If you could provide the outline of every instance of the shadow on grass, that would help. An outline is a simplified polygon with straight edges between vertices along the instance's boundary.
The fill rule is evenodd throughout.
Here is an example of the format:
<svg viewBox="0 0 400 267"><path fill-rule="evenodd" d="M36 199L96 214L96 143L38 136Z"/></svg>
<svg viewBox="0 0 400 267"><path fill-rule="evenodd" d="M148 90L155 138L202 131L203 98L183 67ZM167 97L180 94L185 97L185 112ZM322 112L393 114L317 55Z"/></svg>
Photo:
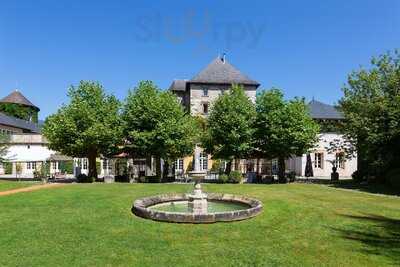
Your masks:
<svg viewBox="0 0 400 267"><path fill-rule="evenodd" d="M346 189L354 190L371 193L376 194L380 194L391 195L400 196L400 190L397 189L388 185L379 183L359 183L355 182L352 180L343 180L345 181L341 181L334 183L330 184L331 187Z"/></svg>
<svg viewBox="0 0 400 267"><path fill-rule="evenodd" d="M329 186L335 188L347 189L376 194L382 194L389 195L400 196L400 190L385 184L377 183L358 183L353 180L349 179L336 181L332 181L328 179L308 178L310 179L305 179L295 181L299 183L321 184Z"/></svg>
<svg viewBox="0 0 400 267"><path fill-rule="evenodd" d="M340 216L356 220L360 223L345 229L331 228L336 232L338 232L340 236L348 240L356 241L362 243L363 247L360 251L368 255L372 254L385 257L397 264L400 262L400 219L395 219L377 215L365 214L361 216L340 214Z"/></svg>

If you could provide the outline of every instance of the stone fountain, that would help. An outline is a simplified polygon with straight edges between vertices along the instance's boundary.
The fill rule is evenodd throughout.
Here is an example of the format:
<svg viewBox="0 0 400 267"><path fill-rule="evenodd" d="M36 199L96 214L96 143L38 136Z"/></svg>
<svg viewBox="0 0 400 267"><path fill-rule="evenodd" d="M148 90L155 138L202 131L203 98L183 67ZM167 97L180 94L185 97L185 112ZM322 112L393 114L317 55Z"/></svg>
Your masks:
<svg viewBox="0 0 400 267"><path fill-rule="evenodd" d="M206 214L208 210L207 198L207 194L203 193L201 187L201 182L204 178L206 174L206 171L201 170L200 165L200 152L196 149L194 156L194 162L193 167L194 165L193 171L188 172L190 176L194 180L195 184L193 192L187 195L188 199L188 206L190 211L194 214Z"/></svg>
<svg viewBox="0 0 400 267"><path fill-rule="evenodd" d="M189 172L190 177L195 181L194 189L191 193L185 194L174 193L147 197L135 200L131 211L136 215L143 218L159 221L181 223L205 223L226 222L243 220L251 218L261 213L263 207L261 202L256 199L249 198L244 196L216 193L211 193L207 194L203 193L200 184L206 175L206 171L201 170L200 165L200 151L196 147L193 164L193 171Z"/></svg>

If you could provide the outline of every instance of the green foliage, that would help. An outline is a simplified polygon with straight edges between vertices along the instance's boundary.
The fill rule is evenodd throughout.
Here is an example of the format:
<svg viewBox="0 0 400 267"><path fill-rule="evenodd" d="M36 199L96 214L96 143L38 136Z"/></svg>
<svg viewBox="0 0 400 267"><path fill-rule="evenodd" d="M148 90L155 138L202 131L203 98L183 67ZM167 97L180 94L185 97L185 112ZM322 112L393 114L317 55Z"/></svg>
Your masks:
<svg viewBox="0 0 400 267"><path fill-rule="evenodd" d="M317 120L318 125L319 124L321 134L322 133L332 133L330 132L338 133L342 133L343 123L341 120L329 120L325 119L323 120Z"/></svg>
<svg viewBox="0 0 400 267"><path fill-rule="evenodd" d="M218 179L218 183L219 183L223 184L228 182L229 180L229 178L227 174L219 174Z"/></svg>
<svg viewBox="0 0 400 267"><path fill-rule="evenodd" d="M4 162L3 165L3 169L4 167L5 174L12 174L12 163L10 162Z"/></svg>
<svg viewBox="0 0 400 267"><path fill-rule="evenodd" d="M215 159L212 164L211 171L216 172L222 172L224 169L224 161L223 161L219 159Z"/></svg>
<svg viewBox="0 0 400 267"><path fill-rule="evenodd" d="M118 146L121 142L120 102L112 95L106 95L103 88L99 83L93 82L81 81L78 87L71 86L68 95L71 102L67 105L63 105L57 112L46 119L43 129L43 132L49 141L49 147L66 155L74 157L85 157L89 158L89 171L91 176L97 177L96 166L91 166L96 158L101 154L106 156L114 154L118 150Z"/></svg>
<svg viewBox="0 0 400 267"><path fill-rule="evenodd" d="M275 157L280 159L279 177L284 179L285 164L284 160L294 155L301 155L305 153L315 145L319 131L319 125L310 117L307 106L303 99L296 98L288 101L284 100L283 93L278 89L274 88L268 91L264 91L258 95L256 103L257 116L256 127L256 135L257 147L260 153L267 157Z"/></svg>
<svg viewBox="0 0 400 267"><path fill-rule="evenodd" d="M19 104L11 103L0 103L0 112L4 113L10 116L18 118L23 120L30 121L37 123L38 121L38 110L33 107L25 106Z"/></svg>
<svg viewBox="0 0 400 267"><path fill-rule="evenodd" d="M7 135L3 134L0 133L0 163L2 163L6 161L5 157L8 151L8 147L7 143L9 138Z"/></svg>
<svg viewBox="0 0 400 267"><path fill-rule="evenodd" d="M231 183L235 183L237 184L242 182L243 181L243 177L240 171L231 171L229 174L229 182Z"/></svg>
<svg viewBox="0 0 400 267"><path fill-rule="evenodd" d="M161 177L159 176L146 176L145 178L145 182L148 183L160 183L161 181Z"/></svg>
<svg viewBox="0 0 400 267"><path fill-rule="evenodd" d="M173 160L192 154L197 138L198 128L195 120L185 112L183 108L174 95L168 91L162 91L149 81L142 81L135 89L130 91L126 100L123 112L124 127L123 131L126 142L126 149L132 156L154 156L165 159Z"/></svg>
<svg viewBox="0 0 400 267"><path fill-rule="evenodd" d="M400 189L400 168L396 168L391 170L386 173L386 177L385 177L389 184L390 185L398 190Z"/></svg>
<svg viewBox="0 0 400 267"><path fill-rule="evenodd" d="M79 174L76 178L78 183L93 183L94 179L93 177L88 176L85 174Z"/></svg>
<svg viewBox="0 0 400 267"><path fill-rule="evenodd" d="M339 105L345 116L344 131L348 138L357 149L357 154L360 163L358 167L364 169L362 174L381 177L400 161L400 121L400 53L396 51L393 53L388 53L376 58L372 59L370 69L361 68L360 70L352 72L348 77L348 81L343 90L344 95L340 101Z"/></svg>
<svg viewBox="0 0 400 267"><path fill-rule="evenodd" d="M253 148L253 140L254 130L253 126L256 115L254 105L246 95L242 87L234 85L229 92L224 93L215 100L208 118L207 127L206 132L202 140L202 147L216 158L227 159L231 160L235 158L239 159L244 158L250 154Z"/></svg>
<svg viewBox="0 0 400 267"><path fill-rule="evenodd" d="M59 168L62 173L71 174L73 174L73 161L71 160L69 161L60 161L59 164Z"/></svg>
<svg viewBox="0 0 400 267"><path fill-rule="evenodd" d="M22 170L22 166L20 162L17 162L16 165L16 172L18 175L21 174Z"/></svg>

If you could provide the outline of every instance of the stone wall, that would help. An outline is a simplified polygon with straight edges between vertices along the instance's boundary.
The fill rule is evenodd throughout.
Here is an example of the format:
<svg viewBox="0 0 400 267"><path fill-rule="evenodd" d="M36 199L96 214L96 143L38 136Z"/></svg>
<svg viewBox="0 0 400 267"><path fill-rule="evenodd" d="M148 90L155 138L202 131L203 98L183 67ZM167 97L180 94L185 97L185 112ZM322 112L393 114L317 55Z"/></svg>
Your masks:
<svg viewBox="0 0 400 267"><path fill-rule="evenodd" d="M137 216L152 220L169 222L180 223L206 223L225 222L242 220L251 218L261 213L263 207L261 202L255 199L242 196L226 194L211 193L207 195L207 200L230 202L237 202L248 205L249 209L233 211L204 214L180 213L168 212L152 210L149 207L162 203L176 201L187 201L188 199L187 194L170 194L160 195L139 199L135 201L132 208L132 212Z"/></svg>

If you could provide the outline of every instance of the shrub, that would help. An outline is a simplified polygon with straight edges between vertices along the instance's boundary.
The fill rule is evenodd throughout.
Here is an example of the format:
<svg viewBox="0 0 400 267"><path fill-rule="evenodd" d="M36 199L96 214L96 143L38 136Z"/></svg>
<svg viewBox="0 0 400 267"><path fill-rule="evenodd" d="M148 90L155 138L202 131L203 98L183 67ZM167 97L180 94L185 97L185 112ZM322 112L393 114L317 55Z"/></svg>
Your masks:
<svg viewBox="0 0 400 267"><path fill-rule="evenodd" d="M227 183L229 179L228 175L224 174L220 174L218 178L218 182L222 184Z"/></svg>
<svg viewBox="0 0 400 267"><path fill-rule="evenodd" d="M357 182L361 182L365 180L365 178L363 174L363 172L362 174L359 170L355 170L357 171L353 172L352 176L351 174L353 180Z"/></svg>
<svg viewBox="0 0 400 267"><path fill-rule="evenodd" d="M294 171L290 171L287 176L288 176L290 182L294 182L296 177L296 173Z"/></svg>
<svg viewBox="0 0 400 267"><path fill-rule="evenodd" d="M79 174L76 178L78 183L93 183L94 180L93 177L89 177L85 174Z"/></svg>
<svg viewBox="0 0 400 267"><path fill-rule="evenodd" d="M272 175L264 175L262 178L262 183L265 184L272 184L274 181L274 176Z"/></svg>
<svg viewBox="0 0 400 267"><path fill-rule="evenodd" d="M12 163L10 162L4 162L3 165L5 173L6 174L12 174Z"/></svg>
<svg viewBox="0 0 400 267"><path fill-rule="evenodd" d="M115 178L115 182L118 182L125 183L129 182L129 179L127 175L116 175Z"/></svg>
<svg viewBox="0 0 400 267"><path fill-rule="evenodd" d="M234 183L241 183L243 179L241 172L237 171L231 171L229 175L229 182Z"/></svg>
<svg viewBox="0 0 400 267"><path fill-rule="evenodd" d="M389 184L397 189L400 189L400 168L396 168L398 169L393 169L387 172L387 174L385 176L386 180Z"/></svg>
<svg viewBox="0 0 400 267"><path fill-rule="evenodd" d="M157 176L146 176L145 179L146 183L159 183L161 182L161 178Z"/></svg>
<svg viewBox="0 0 400 267"><path fill-rule="evenodd" d="M73 161L60 161L59 164L59 168L62 173L71 174L73 174Z"/></svg>

